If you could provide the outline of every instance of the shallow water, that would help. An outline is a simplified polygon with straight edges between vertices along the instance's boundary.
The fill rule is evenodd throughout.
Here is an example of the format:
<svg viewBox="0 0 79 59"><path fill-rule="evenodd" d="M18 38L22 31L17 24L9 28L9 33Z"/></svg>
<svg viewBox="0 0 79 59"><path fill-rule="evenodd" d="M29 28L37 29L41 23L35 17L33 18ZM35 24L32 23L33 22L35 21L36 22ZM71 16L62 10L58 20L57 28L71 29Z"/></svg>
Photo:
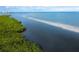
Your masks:
<svg viewBox="0 0 79 59"><path fill-rule="evenodd" d="M22 22L22 23L27 29L24 33L23 31L23 35L29 39L30 40L37 42L39 44L40 44L44 51L79 51L79 33L77 33L70 31L59 28L53 26L49 26L49 25L33 21L34 20L30 20L26 18L24 18L24 16L29 17L29 16L32 17L39 18L37 19L51 21L52 22L53 21L61 23L70 25L79 27L79 12L45 12L47 13L43 12L31 13L32 12L23 13L19 12L21 13L16 12L18 13L9 13L13 16L11 17L14 17L20 21Z"/></svg>

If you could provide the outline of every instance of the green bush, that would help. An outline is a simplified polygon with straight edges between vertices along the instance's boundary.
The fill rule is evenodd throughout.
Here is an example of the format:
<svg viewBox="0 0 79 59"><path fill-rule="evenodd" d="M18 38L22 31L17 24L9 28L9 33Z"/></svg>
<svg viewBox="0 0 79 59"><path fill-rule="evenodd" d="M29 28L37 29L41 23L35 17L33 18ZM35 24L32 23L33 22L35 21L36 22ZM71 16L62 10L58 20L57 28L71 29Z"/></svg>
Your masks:
<svg viewBox="0 0 79 59"><path fill-rule="evenodd" d="M9 16L3 15L1 16L0 17L0 51L6 52L4 51L9 52L25 52L23 51L30 52L34 52L35 51L36 52L41 51L40 47L38 47L40 46L35 43L24 38L24 36L20 33L25 29L24 26L21 24L22 23L13 18Z"/></svg>

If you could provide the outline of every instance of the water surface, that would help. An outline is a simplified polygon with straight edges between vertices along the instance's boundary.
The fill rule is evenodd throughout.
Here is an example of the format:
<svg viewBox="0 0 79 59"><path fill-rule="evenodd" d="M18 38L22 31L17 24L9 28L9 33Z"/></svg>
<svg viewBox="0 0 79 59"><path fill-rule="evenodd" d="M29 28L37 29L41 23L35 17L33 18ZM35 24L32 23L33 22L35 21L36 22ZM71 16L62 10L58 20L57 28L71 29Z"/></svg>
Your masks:
<svg viewBox="0 0 79 59"><path fill-rule="evenodd" d="M43 51L79 51L79 33L77 33L70 31L59 28L53 26L49 26L49 25L33 21L34 20L30 20L26 18L24 18L24 16L29 17L29 16L32 17L39 18L37 19L51 21L52 23L52 21L61 23L70 25L79 27L79 12L24 12L26 13L21 12L17 13L19 12L15 13L10 13L11 15L17 19L22 22L22 23L27 29L24 33L23 31L23 35L29 39L30 40L34 41L39 44L40 44L40 45L43 49Z"/></svg>

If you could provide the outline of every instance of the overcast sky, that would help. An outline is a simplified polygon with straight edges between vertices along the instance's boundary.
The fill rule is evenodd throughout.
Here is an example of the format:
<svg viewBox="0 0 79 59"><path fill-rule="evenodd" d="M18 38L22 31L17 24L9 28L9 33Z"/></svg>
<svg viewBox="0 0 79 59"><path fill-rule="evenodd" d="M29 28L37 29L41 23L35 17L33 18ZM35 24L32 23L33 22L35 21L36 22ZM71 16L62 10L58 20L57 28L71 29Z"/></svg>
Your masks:
<svg viewBox="0 0 79 59"><path fill-rule="evenodd" d="M33 6L27 7L23 6L25 7L22 7L18 6L20 7L16 6L17 7L13 6L14 7L7 6L3 6L1 7L0 8L0 12L6 11L13 12L54 12L52 11L57 12L61 11L59 12L63 11L62 12L75 11L75 12L79 11L79 7L77 5L76 7L72 6L67 6L69 7L65 6L66 7L62 6L60 7L58 6L59 7L54 6L56 7L52 6L54 7L50 6L45 7L47 6L43 7L45 6L37 6L39 7Z"/></svg>

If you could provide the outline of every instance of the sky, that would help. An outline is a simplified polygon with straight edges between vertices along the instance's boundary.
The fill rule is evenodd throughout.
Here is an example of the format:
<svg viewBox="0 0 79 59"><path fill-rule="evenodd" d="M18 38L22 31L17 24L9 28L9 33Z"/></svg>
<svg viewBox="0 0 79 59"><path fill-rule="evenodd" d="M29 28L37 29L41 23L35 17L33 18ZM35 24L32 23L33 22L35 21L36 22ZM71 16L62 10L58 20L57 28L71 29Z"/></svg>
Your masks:
<svg viewBox="0 0 79 59"><path fill-rule="evenodd" d="M0 12L7 12L5 11L12 12L72 12L73 11L78 12L79 11L79 7L77 6L0 6Z"/></svg>

